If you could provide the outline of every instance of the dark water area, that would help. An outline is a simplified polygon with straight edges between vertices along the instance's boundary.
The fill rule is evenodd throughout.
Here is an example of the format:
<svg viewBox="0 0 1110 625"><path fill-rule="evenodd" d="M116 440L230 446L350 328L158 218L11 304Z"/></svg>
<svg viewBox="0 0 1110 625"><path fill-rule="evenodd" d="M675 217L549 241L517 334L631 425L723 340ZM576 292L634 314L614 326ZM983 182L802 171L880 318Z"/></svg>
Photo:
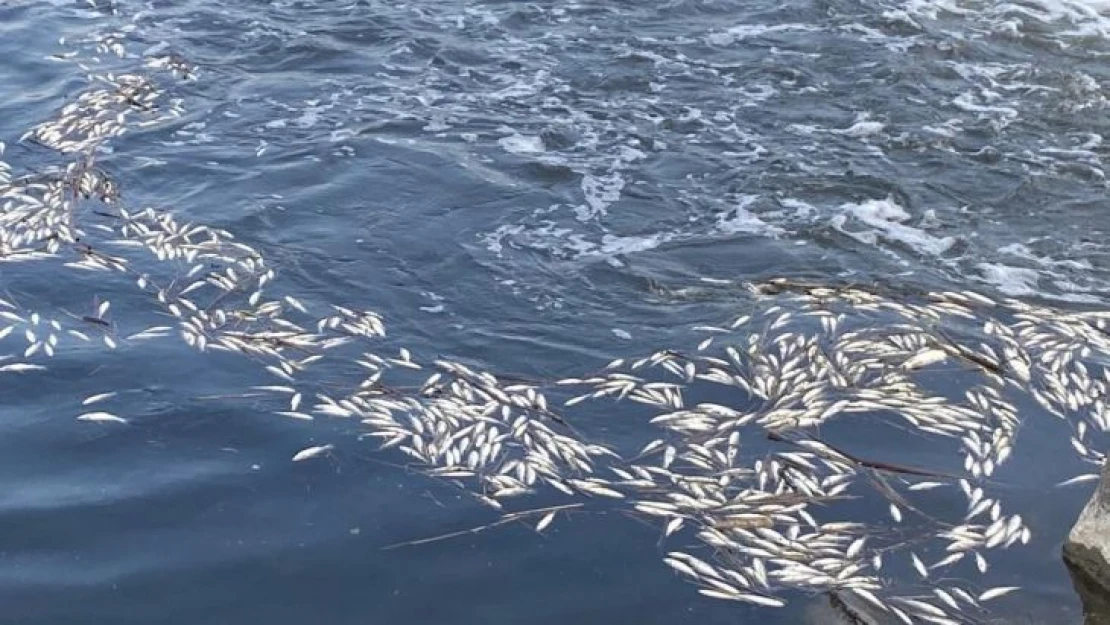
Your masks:
<svg viewBox="0 0 1110 625"><path fill-rule="evenodd" d="M742 282L783 275L915 291L965 288L1073 309L1104 308L1110 297L1105 135L1110 132L1110 5L1088 2L865 0L607 2L389 1L173 2L0 2L0 136L5 161L22 173L65 161L20 136L72 100L87 84L76 59L51 58L106 33L122 33L128 56L106 62L137 67L153 55L172 51L196 67L196 79L167 87L182 102L182 118L115 138L98 161L118 181L128 206L168 209L180 219L225 229L264 254L285 291L315 310L334 305L378 311L390 331L383 344L529 378L550 379L593 371L611 359L697 343L693 325L719 323L752 305ZM562 518L541 536L522 522L425 545L384 547L492 523L498 516L458 489L405 468L401 455L377 451L355 422L287 419L243 390L274 380L244 358L162 341L106 350L96 345L61 348L47 370L0 379L0 624L214 623L804 623L817 598L796 594L787 608L774 610L704 598L660 562L660 529L602 503ZM1041 414L1022 423L1021 445L995 484L1033 530L1034 542L992 559L990 585L1025 587L998 604L1001 615L1034 623L1079 623L1079 609L1058 550L1092 485L1053 486L1083 471L1063 424ZM0 289L41 314L85 314L107 299L123 334L164 322L122 276L60 272L29 263L0 265ZM845 425L842 435L890 460L958 470L958 461L864 421ZM598 405L582 428L603 443L634 449L654 436L633 407ZM130 420L127 426L74 421L84 397L117 391L105 406ZM289 460L299 449L334 444L331 455L300 464ZM324 383L350 378L353 367L332 364ZM937 509L960 508L964 501L937 493Z"/></svg>

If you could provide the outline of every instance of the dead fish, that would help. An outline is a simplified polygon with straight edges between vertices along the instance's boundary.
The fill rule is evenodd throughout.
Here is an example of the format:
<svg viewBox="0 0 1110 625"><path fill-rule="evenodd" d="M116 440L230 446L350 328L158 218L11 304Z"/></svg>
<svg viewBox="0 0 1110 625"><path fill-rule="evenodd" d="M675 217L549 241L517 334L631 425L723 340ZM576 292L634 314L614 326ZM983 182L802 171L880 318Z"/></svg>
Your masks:
<svg viewBox="0 0 1110 625"><path fill-rule="evenodd" d="M292 461L299 462L327 454L334 449L334 444L326 444L324 445L314 446L303 449L297 453L292 457Z"/></svg>
<svg viewBox="0 0 1110 625"><path fill-rule="evenodd" d="M104 412L90 412L82 414L77 417L77 420L82 421L105 423L119 423L124 424L129 422L126 419L110 413Z"/></svg>

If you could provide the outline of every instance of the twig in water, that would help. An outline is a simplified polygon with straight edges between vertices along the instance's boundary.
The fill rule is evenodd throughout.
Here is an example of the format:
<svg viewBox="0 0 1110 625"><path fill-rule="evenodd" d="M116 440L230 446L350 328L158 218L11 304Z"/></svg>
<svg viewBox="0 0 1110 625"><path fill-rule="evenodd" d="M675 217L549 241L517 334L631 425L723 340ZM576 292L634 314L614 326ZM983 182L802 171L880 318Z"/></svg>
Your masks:
<svg viewBox="0 0 1110 625"><path fill-rule="evenodd" d="M583 502L535 509L508 514L497 521L485 525L426 538L396 543L382 547L382 550L390 550L402 547L426 544L470 534L476 534L526 517L535 515L580 508L584 506Z"/></svg>

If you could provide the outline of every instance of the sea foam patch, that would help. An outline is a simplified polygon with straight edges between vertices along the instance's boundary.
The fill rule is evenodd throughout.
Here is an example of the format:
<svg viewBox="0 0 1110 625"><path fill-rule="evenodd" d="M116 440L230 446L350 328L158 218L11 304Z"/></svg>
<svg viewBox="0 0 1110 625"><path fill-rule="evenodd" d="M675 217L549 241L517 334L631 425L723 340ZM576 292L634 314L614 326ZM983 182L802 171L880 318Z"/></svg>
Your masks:
<svg viewBox="0 0 1110 625"><path fill-rule="evenodd" d="M878 245L882 242L898 244L922 255L939 256L950 249L955 243L955 238L950 236L939 237L931 234L921 228L910 225L911 215L890 197L879 200L869 200L859 203L848 203L840 206L840 214L833 216L830 223L834 228L861 242L871 245ZM870 228L853 227L854 221Z"/></svg>

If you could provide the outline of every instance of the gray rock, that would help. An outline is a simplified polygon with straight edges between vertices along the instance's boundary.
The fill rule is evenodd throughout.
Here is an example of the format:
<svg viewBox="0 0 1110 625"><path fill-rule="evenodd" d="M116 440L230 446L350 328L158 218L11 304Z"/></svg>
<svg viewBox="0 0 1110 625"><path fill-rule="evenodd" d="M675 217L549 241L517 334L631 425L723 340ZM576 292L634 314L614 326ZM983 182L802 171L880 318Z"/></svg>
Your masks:
<svg viewBox="0 0 1110 625"><path fill-rule="evenodd" d="M806 625L901 625L893 616L876 609L862 600L856 598L849 593L827 593L810 605L806 615Z"/></svg>
<svg viewBox="0 0 1110 625"><path fill-rule="evenodd" d="M1065 559L1074 587L1082 602L1084 615L1083 625L1110 625L1110 591L1090 577L1084 570L1079 568L1069 560Z"/></svg>
<svg viewBox="0 0 1110 625"><path fill-rule="evenodd" d="M903 622L890 613L876 608L870 604L847 593L825 593L808 605L804 617L804 625L903 625ZM1080 625L1081 618L1070 604L1064 608L1042 602L1035 602L1022 605L1016 609L1003 614L990 613L962 615L958 620L977 625ZM1110 625L1110 621L1099 619L1110 613L1104 610L1109 597L1103 589L1095 589L1090 596L1104 603L1088 603L1088 596L1077 580L1076 589L1084 598L1084 605L1093 608L1081 625Z"/></svg>
<svg viewBox="0 0 1110 625"><path fill-rule="evenodd" d="M1081 598L1086 616L1085 625L1110 625L1110 462L1104 464L1099 484L1070 533L1063 550L1065 559L1069 566L1075 587Z"/></svg>

